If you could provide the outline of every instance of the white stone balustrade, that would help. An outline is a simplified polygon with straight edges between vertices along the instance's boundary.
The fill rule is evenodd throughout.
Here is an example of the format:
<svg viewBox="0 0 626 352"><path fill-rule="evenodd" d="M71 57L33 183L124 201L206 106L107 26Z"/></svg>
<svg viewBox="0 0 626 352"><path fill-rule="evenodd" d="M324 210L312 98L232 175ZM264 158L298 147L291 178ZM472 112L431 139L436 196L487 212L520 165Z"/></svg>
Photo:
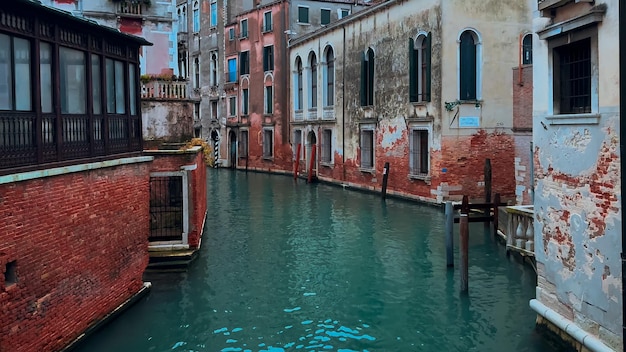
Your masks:
<svg viewBox="0 0 626 352"><path fill-rule="evenodd" d="M509 206L505 208L508 219L508 224L506 236L507 242L507 249L510 249L522 252L528 255L534 255L534 210L532 205L527 206Z"/></svg>

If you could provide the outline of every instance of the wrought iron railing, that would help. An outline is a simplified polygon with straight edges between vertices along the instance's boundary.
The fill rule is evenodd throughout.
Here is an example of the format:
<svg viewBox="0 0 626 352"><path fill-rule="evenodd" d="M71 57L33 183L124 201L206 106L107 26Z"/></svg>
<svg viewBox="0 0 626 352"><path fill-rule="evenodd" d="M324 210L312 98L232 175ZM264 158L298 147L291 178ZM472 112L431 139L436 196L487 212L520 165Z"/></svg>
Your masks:
<svg viewBox="0 0 626 352"><path fill-rule="evenodd" d="M178 240L182 240L183 234L183 176L150 176L150 230L149 241Z"/></svg>

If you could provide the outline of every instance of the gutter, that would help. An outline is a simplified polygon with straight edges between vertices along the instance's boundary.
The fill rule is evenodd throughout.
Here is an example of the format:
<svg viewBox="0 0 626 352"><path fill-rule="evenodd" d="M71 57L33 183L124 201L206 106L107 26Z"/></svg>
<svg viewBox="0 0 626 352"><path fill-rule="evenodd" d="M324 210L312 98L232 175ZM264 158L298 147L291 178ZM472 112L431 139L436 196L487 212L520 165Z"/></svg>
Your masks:
<svg viewBox="0 0 626 352"><path fill-rule="evenodd" d="M620 184L623 185L626 180L624 176L626 168L624 165L624 158L626 155L626 148L624 145L624 139L626 139L626 133L624 125L626 120L623 113L626 111L626 87L624 87L626 80L626 42L626 26L623 21L626 21L626 5L620 0L617 5L619 9L619 97L620 124L619 131L620 173ZM620 254L622 262L622 341L626 333L626 305L623 304L626 297L626 216L624 213L624 199L622 198L621 206L622 220L622 253Z"/></svg>
<svg viewBox="0 0 626 352"><path fill-rule="evenodd" d="M541 303L536 299L532 299L530 302L530 307L539 315L543 317L576 340L583 346L593 352L614 352L614 350L605 345L600 339L580 328L577 324L570 320L565 318L560 314Z"/></svg>

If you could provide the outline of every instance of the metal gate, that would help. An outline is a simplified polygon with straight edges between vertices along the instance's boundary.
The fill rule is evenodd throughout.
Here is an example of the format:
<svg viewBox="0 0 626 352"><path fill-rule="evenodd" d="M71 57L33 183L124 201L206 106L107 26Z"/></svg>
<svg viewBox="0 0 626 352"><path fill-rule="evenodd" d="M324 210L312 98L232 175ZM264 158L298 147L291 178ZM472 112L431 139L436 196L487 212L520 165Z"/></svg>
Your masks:
<svg viewBox="0 0 626 352"><path fill-rule="evenodd" d="M177 175L173 173L173 175L151 175L150 180L150 230L149 241L168 241L177 240L182 241L185 230L185 210L184 184L185 184L183 175Z"/></svg>

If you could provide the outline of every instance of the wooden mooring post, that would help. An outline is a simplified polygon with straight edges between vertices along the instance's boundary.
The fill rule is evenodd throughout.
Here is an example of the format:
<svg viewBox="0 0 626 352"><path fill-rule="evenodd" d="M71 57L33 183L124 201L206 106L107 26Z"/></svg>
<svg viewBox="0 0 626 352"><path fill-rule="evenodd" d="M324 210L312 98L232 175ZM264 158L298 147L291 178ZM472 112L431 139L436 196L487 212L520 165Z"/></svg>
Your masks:
<svg viewBox="0 0 626 352"><path fill-rule="evenodd" d="M469 214L468 197L464 196L461 208L461 212L459 221L460 235L460 270L461 292L468 292L468 269L469 227Z"/></svg>
<svg viewBox="0 0 626 352"><path fill-rule="evenodd" d="M383 172L382 191L381 196L382 194L382 199L385 199L386 197L387 184L388 180L389 170L389 162L386 162L384 165Z"/></svg>
<svg viewBox="0 0 626 352"><path fill-rule="evenodd" d="M485 204L491 204L492 186L492 174L491 161L488 157L485 161L484 170L484 182L485 200ZM484 231L485 235L489 235L490 229L490 220L485 220L484 225ZM486 218L489 214L490 209L485 209L484 212Z"/></svg>
<svg viewBox="0 0 626 352"><path fill-rule="evenodd" d="M447 267L453 267L454 265L453 251L454 243L453 239L454 219L454 213L453 206L452 202L449 201L445 203L445 225L446 247L446 257Z"/></svg>
<svg viewBox="0 0 626 352"><path fill-rule="evenodd" d="M297 180L299 168L300 159L301 151L301 145L299 142L297 145L297 150L295 163L294 168L294 180Z"/></svg>
<svg viewBox="0 0 626 352"><path fill-rule="evenodd" d="M311 183L312 181L312 179L313 169L315 165L316 149L316 144L312 144L311 151L311 158L307 178L307 183Z"/></svg>

